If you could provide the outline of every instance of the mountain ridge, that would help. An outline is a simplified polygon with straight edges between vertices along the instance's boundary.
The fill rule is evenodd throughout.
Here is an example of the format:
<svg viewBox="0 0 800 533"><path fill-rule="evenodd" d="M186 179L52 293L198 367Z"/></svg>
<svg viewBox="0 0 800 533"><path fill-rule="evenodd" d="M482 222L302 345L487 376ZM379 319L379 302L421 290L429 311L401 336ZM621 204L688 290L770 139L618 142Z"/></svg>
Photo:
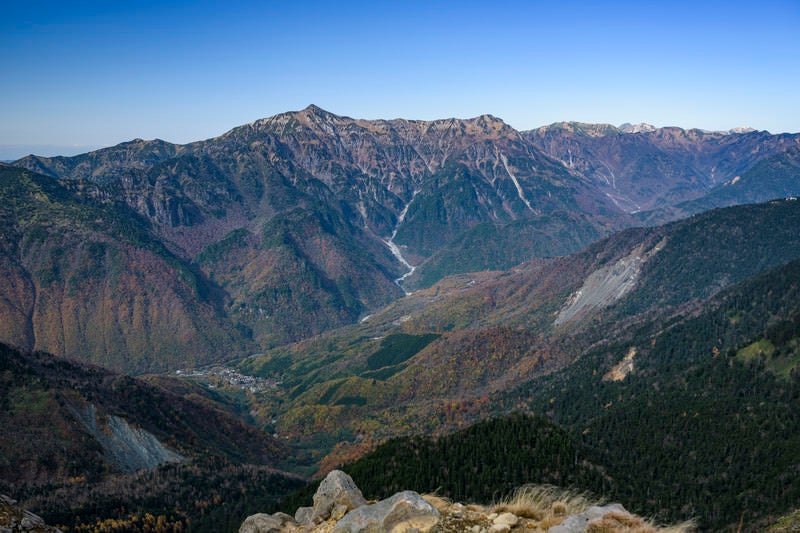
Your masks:
<svg viewBox="0 0 800 533"><path fill-rule="evenodd" d="M532 258L571 254L612 232L641 223L662 223L692 210L680 203L704 197L714 181L757 165L770 157L781 157L800 142L799 135L772 136L763 132L724 135L666 128L626 135L612 126L581 126L605 131L580 150L570 148L577 138L517 131L497 117L482 115L474 118L427 121L351 119L313 107L263 118L208 139L183 145L137 140L70 158L24 158L14 163L54 179L72 198L37 204L39 221L47 219L62 200L100 208L141 235L171 266L182 280L196 288L203 317L195 316L187 299L182 321L219 324L218 332L192 346L198 362L216 360L286 344L363 318L411 291L429 287L447 275L508 268ZM22 324L6 340L71 356L114 359L114 368L132 371L178 367L176 343L149 362L136 361L141 347L124 319L101 327L98 333L120 340L113 351L90 324L99 312L87 309L78 313L72 333L36 345L25 319L16 316L11 324ZM25 248L38 273L50 275L60 288L84 276L86 289L94 276L111 276L105 267L75 271L75 264L99 263L94 259L55 260L59 247L52 242L45 247ZM43 288L24 268L17 249L9 248L9 267L16 286ZM186 290L150 269L149 277L162 295ZM761 199L751 193L758 180L746 179L747 189L736 187L727 204ZM776 190L794 192L797 183L790 165ZM57 292L48 309L75 307L64 290ZM30 309L23 294L9 293L9 309ZM16 211L2 215L7 224L18 226ZM628 213L649 206L656 209L635 217ZM117 237L106 235L101 243L107 250ZM155 310L161 300L149 297L147 308ZM9 185L14 167L4 167ZM80 238L90 242L99 238L88 233Z"/></svg>

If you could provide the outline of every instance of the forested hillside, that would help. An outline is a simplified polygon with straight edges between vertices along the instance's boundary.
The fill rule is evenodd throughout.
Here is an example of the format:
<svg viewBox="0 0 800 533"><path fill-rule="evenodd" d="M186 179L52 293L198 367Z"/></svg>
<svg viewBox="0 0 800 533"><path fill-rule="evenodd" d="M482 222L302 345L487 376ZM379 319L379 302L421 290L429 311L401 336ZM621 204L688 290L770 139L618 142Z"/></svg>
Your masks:
<svg viewBox="0 0 800 533"><path fill-rule="evenodd" d="M51 524L65 526L64 531L154 531L158 522L163 531L198 531L213 532L234 530L246 515L270 503L301 485L300 479L275 468L289 453L285 445L239 419L226 404L215 401L202 388L183 383L167 388L169 378L148 381L115 374L102 368L83 365L46 354L21 352L0 343L0 494L8 494Z"/></svg>
<svg viewBox="0 0 800 533"><path fill-rule="evenodd" d="M522 483L554 483L626 503L629 510L667 522L695 519L702 531L732 530L762 531L772 519L793 509L800 498L800 419L796 416L800 403L800 265L798 260L736 285L716 296L702 312L666 323L643 323L628 342L606 344L588 353L567 369L489 398L498 410L523 409L546 414L549 419L519 415L478 423L468 429L438 437L405 437L388 441L363 458L344 467L368 493L380 498L401 488L433 492L462 501L493 502ZM313 490L312 486L281 504L282 508L303 504ZM627 353L632 363L624 372L614 372Z"/></svg>
<svg viewBox="0 0 800 533"><path fill-rule="evenodd" d="M670 519L696 517L704 528L720 530L743 520L749 530L756 531L770 515L787 511L800 499L797 473L800 466L800 423L795 415L800 406L800 263L795 261L723 291L697 316L677 318L668 323L643 323L625 343L609 343L586 354L571 368L501 395L509 408L523 404L567 428L588 447L590 460L607 468L611 479L603 491L625 501L636 501L638 513L656 513ZM633 352L631 372L621 380L608 372Z"/></svg>

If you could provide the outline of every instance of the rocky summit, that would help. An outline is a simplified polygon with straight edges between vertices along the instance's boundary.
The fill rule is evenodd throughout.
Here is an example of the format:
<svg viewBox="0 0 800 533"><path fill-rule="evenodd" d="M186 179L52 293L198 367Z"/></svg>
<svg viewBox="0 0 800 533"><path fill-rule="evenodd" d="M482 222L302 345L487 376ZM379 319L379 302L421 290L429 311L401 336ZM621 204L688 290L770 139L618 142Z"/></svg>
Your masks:
<svg viewBox="0 0 800 533"><path fill-rule="evenodd" d="M520 499L489 507L451 502L440 497L428 495L422 496L413 491L403 491L378 502L367 502L350 476L342 471L334 470L323 480L313 498L313 507L300 507L294 517L281 512L270 515L261 513L248 517L240 527L239 533L392 533L414 532L459 533L495 533L548 531L554 533L612 532L635 531L642 533L656 533L660 531L680 532L691 530L691 523L666 529L650 525L641 518L630 513L620 504L575 506L576 498L571 497L569 502L532 498L526 502Z"/></svg>

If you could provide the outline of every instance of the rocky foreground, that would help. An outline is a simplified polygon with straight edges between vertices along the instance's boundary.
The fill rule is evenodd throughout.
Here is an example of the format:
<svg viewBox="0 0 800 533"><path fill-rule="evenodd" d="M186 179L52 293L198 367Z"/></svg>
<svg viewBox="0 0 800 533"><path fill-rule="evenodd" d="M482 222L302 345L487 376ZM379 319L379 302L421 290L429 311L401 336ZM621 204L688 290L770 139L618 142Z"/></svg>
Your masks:
<svg viewBox="0 0 800 533"><path fill-rule="evenodd" d="M16 501L4 495L0 495L0 533L15 533L20 532L33 533L62 533L59 529L48 525L38 516L19 507Z"/></svg>
<svg viewBox="0 0 800 533"><path fill-rule="evenodd" d="M560 501L550 498L521 498L491 507L453 503L435 496L422 496L412 491L404 491L377 502L367 502L350 476L336 469L326 477L313 497L313 507L300 507L293 516L283 513L253 515L244 520L238 533L371 533L432 532L441 533L460 532L483 533L529 532L546 531L552 533L602 533L625 532L647 533L688 531L693 528L689 524L668 528L658 528L647 523L642 518L628 512L619 504L591 506L582 499L576 506L576 498L571 497L571 501Z"/></svg>

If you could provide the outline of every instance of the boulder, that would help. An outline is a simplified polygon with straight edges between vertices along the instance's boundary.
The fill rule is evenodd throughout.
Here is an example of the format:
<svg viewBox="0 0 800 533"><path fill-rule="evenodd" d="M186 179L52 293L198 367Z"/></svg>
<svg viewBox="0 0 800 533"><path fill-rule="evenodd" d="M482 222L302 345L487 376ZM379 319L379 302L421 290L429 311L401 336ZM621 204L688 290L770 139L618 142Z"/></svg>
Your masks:
<svg viewBox="0 0 800 533"><path fill-rule="evenodd" d="M518 524L519 520L517 516L512 513L505 512L498 515L498 516L493 519L493 524L498 525L508 525L511 529Z"/></svg>
<svg viewBox="0 0 800 533"><path fill-rule="evenodd" d="M322 482L313 497L313 508L309 522L314 523L328 519L337 505L343 506L349 511L367 504L360 490L349 475L339 470L332 470Z"/></svg>
<svg viewBox="0 0 800 533"><path fill-rule="evenodd" d="M610 513L622 513L629 514L621 504L611 504L603 506L594 506L579 514L573 515L568 517L559 525L551 527L547 533L582 533L586 532L590 521L596 520L600 520L606 515Z"/></svg>
<svg viewBox="0 0 800 533"><path fill-rule="evenodd" d="M440 514L438 510L422 498L418 493L411 491L404 491L378 503L363 506L349 512L335 525L333 533L368 533L375 532L398 533L410 531L428 532L439 522Z"/></svg>
<svg viewBox="0 0 800 533"><path fill-rule="evenodd" d="M300 524L312 524L313 508L311 507L300 507L296 510L294 518L296 522Z"/></svg>
<svg viewBox="0 0 800 533"><path fill-rule="evenodd" d="M286 530L286 525L296 525L294 518L284 513L276 513L272 515L261 513L247 517L240 527L239 533L280 533Z"/></svg>

